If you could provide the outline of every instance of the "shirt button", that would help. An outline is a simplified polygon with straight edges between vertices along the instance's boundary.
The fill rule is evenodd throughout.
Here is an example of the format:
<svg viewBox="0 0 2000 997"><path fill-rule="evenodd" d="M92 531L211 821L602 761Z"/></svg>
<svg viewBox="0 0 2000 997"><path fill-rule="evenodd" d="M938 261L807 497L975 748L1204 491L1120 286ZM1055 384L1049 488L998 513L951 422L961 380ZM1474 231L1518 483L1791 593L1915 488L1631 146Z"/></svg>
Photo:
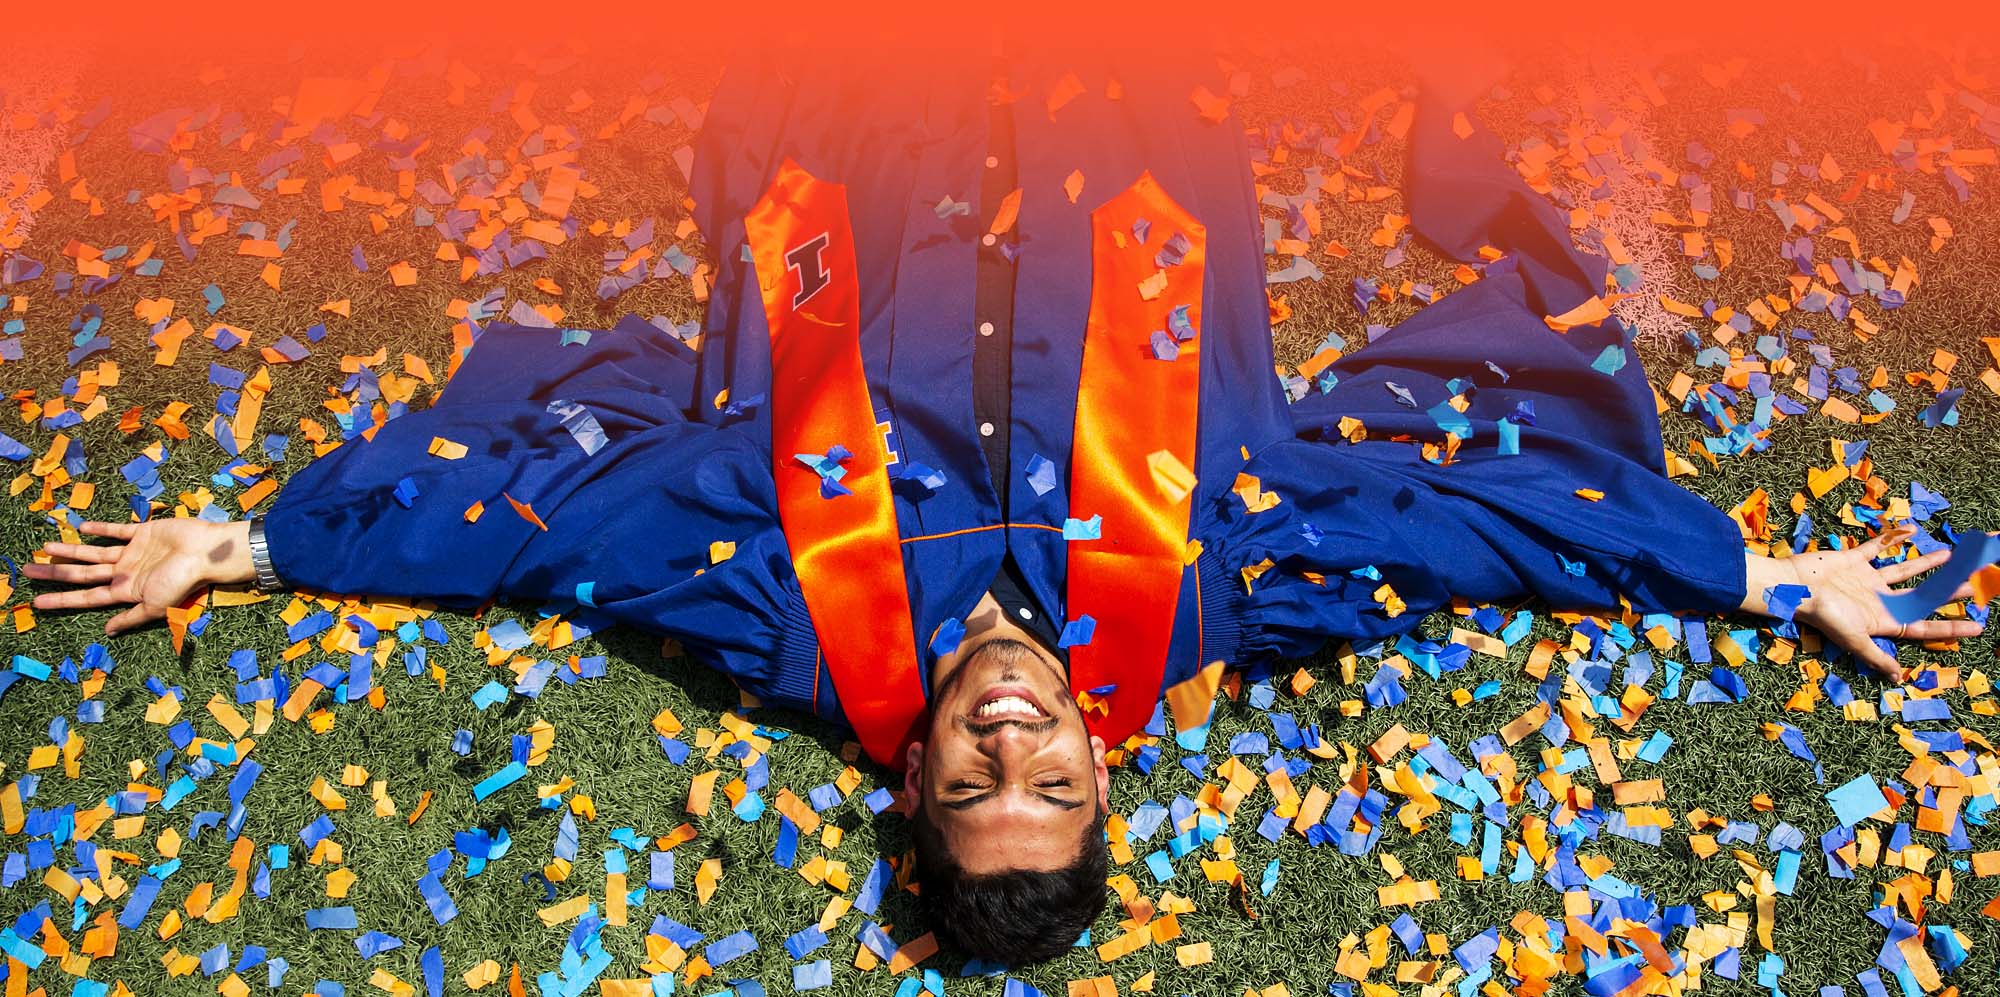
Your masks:
<svg viewBox="0 0 2000 997"><path fill-rule="evenodd" d="M988 320L979 324L978 331L981 336L991 336L995 330L994 324Z"/></svg>
<svg viewBox="0 0 2000 997"><path fill-rule="evenodd" d="M989 247L995 245L997 239L995 235L991 233L984 234L981 240L982 244Z"/></svg>
<svg viewBox="0 0 2000 997"><path fill-rule="evenodd" d="M982 436L990 437L995 433L995 426L990 422L983 422L979 427L979 431Z"/></svg>
<svg viewBox="0 0 2000 997"><path fill-rule="evenodd" d="M985 160L986 167L991 168L997 168L999 161L997 156L989 155Z"/></svg>
<svg viewBox="0 0 2000 997"><path fill-rule="evenodd" d="M1018 615L1024 620L1032 620L1034 615L1028 607L1019 607L1017 610Z"/></svg>

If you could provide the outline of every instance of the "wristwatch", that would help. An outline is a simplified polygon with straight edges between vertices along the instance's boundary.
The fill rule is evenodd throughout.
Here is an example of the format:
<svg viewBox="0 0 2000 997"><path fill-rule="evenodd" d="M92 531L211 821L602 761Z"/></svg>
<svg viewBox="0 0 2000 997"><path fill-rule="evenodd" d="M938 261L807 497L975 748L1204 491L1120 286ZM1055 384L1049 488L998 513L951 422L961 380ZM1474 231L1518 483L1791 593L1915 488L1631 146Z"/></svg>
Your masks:
<svg viewBox="0 0 2000 997"><path fill-rule="evenodd" d="M265 521L262 516L251 519L249 526L248 540L257 586L264 591L281 591L284 587L273 567L269 553L264 529Z"/></svg>

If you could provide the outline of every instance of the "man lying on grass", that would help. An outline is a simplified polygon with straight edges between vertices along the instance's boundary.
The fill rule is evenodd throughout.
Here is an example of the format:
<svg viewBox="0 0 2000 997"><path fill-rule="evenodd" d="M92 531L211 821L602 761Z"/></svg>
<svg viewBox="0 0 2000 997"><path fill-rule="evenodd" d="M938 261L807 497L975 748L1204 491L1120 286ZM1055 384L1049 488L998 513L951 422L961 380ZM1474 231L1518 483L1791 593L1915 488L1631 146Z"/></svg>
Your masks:
<svg viewBox="0 0 2000 997"><path fill-rule="evenodd" d="M486 326L437 401L334 449L295 475L255 523L83 524L108 545L49 544L28 577L86 586L34 599L45 610L122 606L107 634L150 622L210 584L414 597L466 609L496 598L560 602L671 636L765 702L848 723L876 763L905 770L921 894L937 932L969 955L1014 965L1062 954L1105 907L1107 750L1147 728L1163 698L1178 730L1203 726L1225 666L1259 677L1333 639L1366 643L1401 635L1457 597L1491 605L1531 598L1618 614L1773 612L1766 595L1798 596L1795 619L1895 681L1904 673L1882 639L1949 640L1980 632L1972 621L1895 622L1879 597L1944 559L1943 552L1897 561L1909 532L1897 527L1852 547L1776 559L1746 553L1735 521L1666 477L1653 393L1637 361L1603 371L1599 358L1627 341L1617 321L1552 325L1605 290L1605 261L1573 247L1565 214L1526 186L1485 130L1453 127L1470 93L1428 90L1411 127L1407 195L1414 232L1480 275L1290 390L1275 374L1260 219L1240 123L1196 101L1178 60L1140 59L1077 67L1030 59L893 66L803 54L733 71L712 102L696 158L695 213L719 269L699 350L636 316L582 337L501 322Z"/></svg>

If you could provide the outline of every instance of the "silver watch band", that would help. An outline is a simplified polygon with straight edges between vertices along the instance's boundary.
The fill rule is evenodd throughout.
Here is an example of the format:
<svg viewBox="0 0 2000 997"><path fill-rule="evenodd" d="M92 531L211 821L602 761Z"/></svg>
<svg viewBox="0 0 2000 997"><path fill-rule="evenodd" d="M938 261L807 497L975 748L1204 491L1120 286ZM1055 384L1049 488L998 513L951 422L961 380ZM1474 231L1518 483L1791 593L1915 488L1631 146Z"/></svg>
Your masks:
<svg viewBox="0 0 2000 997"><path fill-rule="evenodd" d="M279 591L283 589L283 585L275 571L270 558L264 529L266 520L260 516L250 520L248 541L257 585L263 591Z"/></svg>

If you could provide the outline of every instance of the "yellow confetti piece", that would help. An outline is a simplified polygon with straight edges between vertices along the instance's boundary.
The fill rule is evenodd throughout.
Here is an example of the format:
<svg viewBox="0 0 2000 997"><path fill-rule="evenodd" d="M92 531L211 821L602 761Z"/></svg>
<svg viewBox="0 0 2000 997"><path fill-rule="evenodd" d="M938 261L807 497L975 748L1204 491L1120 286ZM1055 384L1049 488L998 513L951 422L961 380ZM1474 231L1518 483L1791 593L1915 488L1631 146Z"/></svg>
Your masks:
<svg viewBox="0 0 2000 997"><path fill-rule="evenodd" d="M1162 449L1151 453L1146 457L1154 486L1173 503L1179 503L1191 493L1197 481L1194 475L1178 457L1170 451Z"/></svg>
<svg viewBox="0 0 2000 997"><path fill-rule="evenodd" d="M329 811L336 811L345 810L347 806L345 798L335 790L326 781L323 776L317 776L308 791L311 796Z"/></svg>
<svg viewBox="0 0 2000 997"><path fill-rule="evenodd" d="M1574 493L1578 497L1594 502L1599 501L1604 497L1604 493L1600 490L1588 488L1577 488Z"/></svg>
<svg viewBox="0 0 2000 997"><path fill-rule="evenodd" d="M1137 285L1140 296L1143 300L1151 301L1158 297L1165 289L1169 281L1167 273L1163 270L1155 270L1153 274L1143 280Z"/></svg>
<svg viewBox="0 0 2000 997"><path fill-rule="evenodd" d="M1434 880L1418 881L1406 879L1397 883L1378 887L1378 905L1384 908L1400 906L1412 906L1418 903L1439 900L1440 896L1437 884Z"/></svg>
<svg viewBox="0 0 2000 997"><path fill-rule="evenodd" d="M463 458L468 452L464 445L441 437L434 437L431 442L428 451L432 455L448 460L457 460Z"/></svg>
<svg viewBox="0 0 2000 997"><path fill-rule="evenodd" d="M413 985L378 967L373 972L369 980L370 985L395 997L413 997L416 991Z"/></svg>
<svg viewBox="0 0 2000 997"><path fill-rule="evenodd" d="M736 544L731 541L715 540L709 545L709 557L711 565L719 564L730 559L736 551Z"/></svg>
<svg viewBox="0 0 2000 997"><path fill-rule="evenodd" d="M589 907L591 897L587 894L582 894L555 905L539 909L537 915L546 927L554 927L582 915Z"/></svg>
<svg viewBox="0 0 2000 997"><path fill-rule="evenodd" d="M1063 181L1063 189L1070 204L1076 204L1084 185L1084 176L1080 170L1073 170Z"/></svg>
<svg viewBox="0 0 2000 997"><path fill-rule="evenodd" d="M698 902L705 906L713 897L723 876L722 862L720 858L707 858L697 870L696 883Z"/></svg>
<svg viewBox="0 0 2000 997"><path fill-rule="evenodd" d="M696 816L706 816L710 809L717 781L721 773L712 769L695 777L690 786L688 801L685 808L687 812Z"/></svg>
<svg viewBox="0 0 2000 997"><path fill-rule="evenodd" d="M1231 489L1245 504L1247 512L1252 513L1266 511L1279 505L1281 500L1275 493L1261 490L1261 479L1247 473L1239 472Z"/></svg>

